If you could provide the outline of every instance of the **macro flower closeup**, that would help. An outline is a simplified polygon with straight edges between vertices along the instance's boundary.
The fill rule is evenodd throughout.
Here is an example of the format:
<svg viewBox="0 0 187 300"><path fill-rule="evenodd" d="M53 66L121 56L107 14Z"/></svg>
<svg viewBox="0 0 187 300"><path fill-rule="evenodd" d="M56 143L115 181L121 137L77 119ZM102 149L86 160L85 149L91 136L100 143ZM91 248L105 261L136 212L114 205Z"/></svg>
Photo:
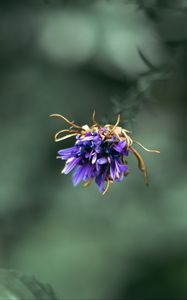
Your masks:
<svg viewBox="0 0 187 300"><path fill-rule="evenodd" d="M114 134L111 139L105 139L106 128L102 128L97 131L87 132L85 136L77 135L76 138L76 142L74 147L69 148L60 150L58 153L59 154L58 159L66 160L66 164L62 172L62 173L67 174L74 169L73 175L72 177L74 185L78 185L83 180L87 185L94 177L96 183L99 187L99 192L104 192L104 187L105 183L109 178L113 181L122 181L127 174L128 170L128 166L125 158L128 154L127 146L126 141L117 141Z"/></svg>
<svg viewBox="0 0 187 300"><path fill-rule="evenodd" d="M64 140L71 137L75 138L74 146L64 149L59 150L57 158L66 161L65 165L62 171L63 174L68 174L73 170L72 179L74 186L77 186L82 180L85 186L89 186L93 179L94 179L99 188L99 191L104 194L108 191L111 183L123 181L128 174L128 164L126 160L130 150L135 155L138 160L140 170L144 173L145 184L148 184L147 170L144 162L140 154L132 145L134 142L149 152L160 152L156 150L149 150L144 147L138 142L131 139L127 134L129 131L118 126L120 121L120 117L119 115L115 125L107 124L102 126L97 123L95 119L95 111L92 118L93 120L93 124L90 128L88 125L80 126L70 121L63 116L58 114L54 114L50 116L62 117L71 127L71 129L64 129L56 133L55 140L57 142ZM64 136L64 132L69 134Z"/></svg>

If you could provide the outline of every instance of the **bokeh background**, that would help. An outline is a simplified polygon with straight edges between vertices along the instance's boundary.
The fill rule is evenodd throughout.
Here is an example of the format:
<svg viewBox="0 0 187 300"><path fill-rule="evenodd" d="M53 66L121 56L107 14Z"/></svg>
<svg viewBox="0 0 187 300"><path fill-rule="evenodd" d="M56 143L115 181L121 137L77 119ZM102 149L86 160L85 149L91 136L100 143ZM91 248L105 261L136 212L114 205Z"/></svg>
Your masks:
<svg viewBox="0 0 187 300"><path fill-rule="evenodd" d="M187 72L187 1L157 0L138 1L134 0L84 0L54 0L0 1L0 166L0 269L13 269L35 277L40 281L50 283L61 299L187 299L187 189L186 164L187 143L186 138L187 126L186 122ZM72 139L56 144L53 139L54 133L67 125L62 120L48 117L52 113L60 113L79 124L90 124L92 112L95 108L98 120L114 121L120 111L125 126L133 131L133 136L148 147L162 150L160 155L148 153L141 151L149 170L150 184L148 188L144 186L142 174L139 170L135 156L129 156L130 175L123 183L114 184L106 196L102 197L94 184L87 189L80 186L73 188L70 175L63 177L60 173L64 163L55 159L58 149L70 146Z"/></svg>

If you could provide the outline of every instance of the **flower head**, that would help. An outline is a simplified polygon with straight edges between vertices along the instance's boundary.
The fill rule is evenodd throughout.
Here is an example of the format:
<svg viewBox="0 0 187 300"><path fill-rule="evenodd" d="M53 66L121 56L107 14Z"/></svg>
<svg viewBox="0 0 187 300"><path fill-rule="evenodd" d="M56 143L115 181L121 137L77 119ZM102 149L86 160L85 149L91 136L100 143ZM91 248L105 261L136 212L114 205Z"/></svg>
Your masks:
<svg viewBox="0 0 187 300"><path fill-rule="evenodd" d="M73 147L59 150L57 158L66 161L64 169L62 171L63 174L67 174L73 171L72 179L75 186L76 186L82 181L84 182L84 186L88 186L94 178L99 188L99 191L104 194L108 191L110 184L114 182L121 182L128 175L128 166L126 158L131 150L137 158L139 163L139 167L144 173L145 183L148 184L147 174L147 170L144 162L141 156L136 149L132 146L133 142L137 143L147 151L152 152L160 152L156 150L149 150L144 147L138 142L132 140L127 134L129 131L118 126L120 121L120 117L119 115L115 125L107 124L104 127L98 124L95 119L95 111L92 118L93 120L93 124L90 128L87 124L81 127L70 121L61 115L56 114L50 115L63 118L66 122L70 124L72 129L65 129L56 133L55 137L55 141L60 141L74 136L76 139ZM64 132L68 135L63 136Z"/></svg>

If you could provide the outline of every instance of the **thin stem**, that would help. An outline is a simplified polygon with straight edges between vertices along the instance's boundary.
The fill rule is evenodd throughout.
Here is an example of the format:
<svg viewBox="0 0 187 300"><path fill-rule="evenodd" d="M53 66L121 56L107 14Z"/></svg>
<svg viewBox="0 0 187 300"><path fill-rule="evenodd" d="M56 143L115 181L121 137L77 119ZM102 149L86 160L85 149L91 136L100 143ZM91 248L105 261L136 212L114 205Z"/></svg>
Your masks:
<svg viewBox="0 0 187 300"><path fill-rule="evenodd" d="M55 138L55 142L58 142L69 138L77 135L77 133L72 133L74 134L70 134L60 138Z"/></svg>
<svg viewBox="0 0 187 300"><path fill-rule="evenodd" d="M160 153L160 151L158 150L152 150L148 149L145 147L139 142L135 140L132 141L137 144L141 147L146 151L149 152Z"/></svg>
<svg viewBox="0 0 187 300"><path fill-rule="evenodd" d="M58 137L60 134L65 132L74 133L78 134L79 132L75 130L65 129L63 130L61 130L55 134L55 141L59 140L58 139Z"/></svg>
<svg viewBox="0 0 187 300"><path fill-rule="evenodd" d="M96 116L96 114L95 109L92 116L92 119L94 124L92 125L98 125L98 124L95 118Z"/></svg>
<svg viewBox="0 0 187 300"><path fill-rule="evenodd" d="M133 142L133 140L127 135L125 130L123 130L122 133L123 133L125 138L127 142L127 147L130 148L132 146Z"/></svg>
<svg viewBox="0 0 187 300"><path fill-rule="evenodd" d="M147 186L148 184L148 177L147 168L143 159L140 154L135 148L131 146L130 149L136 157L138 161L138 165L139 169L143 172L144 176L144 181Z"/></svg>
<svg viewBox="0 0 187 300"><path fill-rule="evenodd" d="M103 193L104 196L108 191L110 186L110 181L111 180L107 179L107 185Z"/></svg>
<svg viewBox="0 0 187 300"><path fill-rule="evenodd" d="M111 133L116 129L120 122L120 115L118 115L116 124L114 126L111 131Z"/></svg>
<svg viewBox="0 0 187 300"><path fill-rule="evenodd" d="M60 114L51 114L50 117L59 117L66 121L67 123L76 128L81 129L83 128L73 122L69 121L67 118Z"/></svg>
<svg viewBox="0 0 187 300"><path fill-rule="evenodd" d="M86 187L90 186L90 185L92 182L93 178L91 178L84 183L84 187Z"/></svg>

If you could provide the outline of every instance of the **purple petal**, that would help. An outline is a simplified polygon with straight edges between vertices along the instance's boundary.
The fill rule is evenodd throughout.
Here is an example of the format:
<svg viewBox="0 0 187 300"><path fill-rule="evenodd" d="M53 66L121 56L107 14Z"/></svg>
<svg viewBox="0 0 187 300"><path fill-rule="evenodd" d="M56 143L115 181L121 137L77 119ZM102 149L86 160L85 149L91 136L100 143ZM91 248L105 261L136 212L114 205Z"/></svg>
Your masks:
<svg viewBox="0 0 187 300"><path fill-rule="evenodd" d="M74 186L77 186L80 182L82 180L86 181L87 180L91 177L91 172L89 171L91 171L90 167L91 169L91 165L92 164L88 163L77 167L74 172L72 178Z"/></svg>
<svg viewBox="0 0 187 300"><path fill-rule="evenodd" d="M89 160L91 160L92 156L94 153L93 149L89 154Z"/></svg>
<svg viewBox="0 0 187 300"><path fill-rule="evenodd" d="M87 137L80 138L80 140L85 142L86 141L91 141L95 138L92 136L85 136Z"/></svg>
<svg viewBox="0 0 187 300"><path fill-rule="evenodd" d="M120 171L124 173L125 172L128 170L128 165L126 164L121 164L123 165L119 165L119 167Z"/></svg>
<svg viewBox="0 0 187 300"><path fill-rule="evenodd" d="M101 133L105 132L105 134L107 130L104 126L103 128L99 129L99 133Z"/></svg>
<svg viewBox="0 0 187 300"><path fill-rule="evenodd" d="M96 165L96 170L98 174L100 173L101 169L102 166L100 165L96 162L95 167Z"/></svg>
<svg viewBox="0 0 187 300"><path fill-rule="evenodd" d="M104 168L103 175L103 179L106 180L107 180L108 172L109 168L108 165Z"/></svg>
<svg viewBox="0 0 187 300"><path fill-rule="evenodd" d="M97 162L98 164L102 165L107 163L108 162L106 157L103 157L97 160Z"/></svg>
<svg viewBox="0 0 187 300"><path fill-rule="evenodd" d="M120 164L115 158L114 163L115 161L116 172L120 172L120 167L119 166Z"/></svg>
<svg viewBox="0 0 187 300"><path fill-rule="evenodd" d="M128 169L128 165L126 164L119 164L118 167L119 165L120 172L118 172L119 176L119 178L115 178L117 179L114 181L120 182L124 179L125 175L125 173Z"/></svg>
<svg viewBox="0 0 187 300"><path fill-rule="evenodd" d="M128 156L129 152L128 149L124 149L123 151L123 155Z"/></svg>
<svg viewBox="0 0 187 300"><path fill-rule="evenodd" d="M58 156L57 158L62 160L66 160L72 157L72 154L68 156Z"/></svg>
<svg viewBox="0 0 187 300"><path fill-rule="evenodd" d="M73 181L74 186L76 186L80 183L83 178L83 166L78 166L73 173L72 179Z"/></svg>
<svg viewBox="0 0 187 300"><path fill-rule="evenodd" d="M116 170L117 172L116 167L115 161L112 160L110 166L110 174L112 179L114 180L116 176Z"/></svg>
<svg viewBox="0 0 187 300"><path fill-rule="evenodd" d="M103 178L102 174L101 174L95 178L95 181L96 183L99 187L99 191L101 194L104 190L104 182L105 182Z"/></svg>
<svg viewBox="0 0 187 300"><path fill-rule="evenodd" d="M78 158L73 158L68 161L67 162L63 170L62 169L62 173L67 174L70 172L71 172L72 169L80 162L81 158L80 157Z"/></svg>
<svg viewBox="0 0 187 300"><path fill-rule="evenodd" d="M117 152L122 153L123 152L126 145L126 141L122 140L124 141L120 141L113 146L113 150L114 148Z"/></svg>
<svg viewBox="0 0 187 300"><path fill-rule="evenodd" d="M58 154L64 158L61 159L65 159L65 156L67 160L69 158L76 154L79 150L79 147L75 146L74 147L66 148L67 149L62 149L58 151Z"/></svg>
<svg viewBox="0 0 187 300"><path fill-rule="evenodd" d="M97 159L97 154L95 153L92 158L92 164L95 164Z"/></svg>
<svg viewBox="0 0 187 300"><path fill-rule="evenodd" d="M89 175L91 174L90 170L91 172L92 165L90 163L90 162L86 164L84 166L83 164L82 171L82 176L84 181L86 181L90 178Z"/></svg>
<svg viewBox="0 0 187 300"><path fill-rule="evenodd" d="M93 138L95 139L93 139L96 145L100 145L102 142L102 138L98 135Z"/></svg>
<svg viewBox="0 0 187 300"><path fill-rule="evenodd" d="M95 149L96 153L100 153L101 152L101 148L100 145L96 145Z"/></svg>
<svg viewBox="0 0 187 300"><path fill-rule="evenodd" d="M82 175L81 172L82 166L78 166L73 173L72 179L73 181L74 186L77 186L82 179Z"/></svg>
<svg viewBox="0 0 187 300"><path fill-rule="evenodd" d="M119 178L115 178L117 179L114 181L119 182L123 181L124 177L124 173L122 171L119 175Z"/></svg>
<svg viewBox="0 0 187 300"><path fill-rule="evenodd" d="M94 177L95 173L94 175L94 166L90 164L89 165L87 169L87 172L85 172L83 180L87 181L89 179L92 177Z"/></svg>
<svg viewBox="0 0 187 300"><path fill-rule="evenodd" d="M86 134L86 138L88 136L92 136L92 133L90 132L86 132L85 136Z"/></svg>

